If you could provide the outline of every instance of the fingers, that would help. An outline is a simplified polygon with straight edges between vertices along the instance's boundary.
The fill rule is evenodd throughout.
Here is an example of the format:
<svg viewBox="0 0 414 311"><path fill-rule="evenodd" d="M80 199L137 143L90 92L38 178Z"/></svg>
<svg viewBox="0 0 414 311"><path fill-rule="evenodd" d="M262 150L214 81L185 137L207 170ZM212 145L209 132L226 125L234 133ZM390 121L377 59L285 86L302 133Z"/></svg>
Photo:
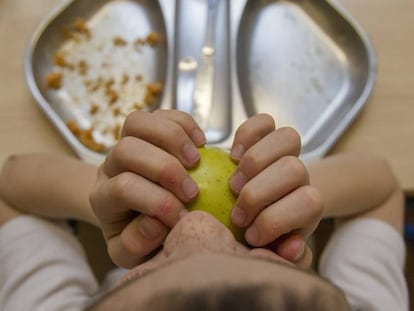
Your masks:
<svg viewBox="0 0 414 311"><path fill-rule="evenodd" d="M128 116L123 127L120 140L109 153L98 171L98 179L90 194L90 202L105 236L111 256L120 266L127 267L135 263L156 248L160 246L170 228L176 224L181 214L187 212L183 204L194 198L198 192L198 187L188 174L186 169L195 165L199 160L200 156L196 147L205 144L206 140L204 134L193 119L188 115L182 112L174 110L161 110L151 113L137 111Z"/></svg>
<svg viewBox="0 0 414 311"><path fill-rule="evenodd" d="M295 266L302 269L309 269L312 263L313 255L311 250L309 246L304 242L303 238L297 235L293 234L284 238L283 246L280 245L274 249L269 247L263 248L254 248L249 251L249 256L256 257L265 258L271 261L279 262L283 262L289 265ZM287 248L291 255L295 254L295 257L287 256L286 252ZM281 252L284 256L280 255Z"/></svg>
<svg viewBox="0 0 414 311"><path fill-rule="evenodd" d="M302 186L266 208L255 218L252 224L246 231L245 236L248 243L254 246L262 246L270 243L285 234L296 231L306 240L315 229L318 224L323 213L323 201L318 191L314 188L310 186Z"/></svg>
<svg viewBox="0 0 414 311"><path fill-rule="evenodd" d="M152 113L158 117L165 118L175 122L181 126L185 130L187 134L196 145L197 146L203 146L206 142L206 138L204 132L200 128L193 118L189 114L176 110L157 110Z"/></svg>
<svg viewBox="0 0 414 311"><path fill-rule="evenodd" d="M274 250L278 255L287 260L293 263L297 266L305 269L309 268L312 262L312 251L306 243L305 238L300 234L293 232L278 239Z"/></svg>
<svg viewBox="0 0 414 311"><path fill-rule="evenodd" d="M140 215L133 219L125 228L120 235L115 236L107 240L108 252L115 264L121 267L128 268L132 268L142 262L142 259L161 245L170 230L159 221L152 217L144 215Z"/></svg>
<svg viewBox="0 0 414 311"><path fill-rule="evenodd" d="M275 123L273 119L270 115L264 114L259 114L250 118L239 127L236 132L231 149L231 158L237 162L241 159L243 155L247 150L261 139L271 132L275 130Z"/></svg>
<svg viewBox="0 0 414 311"><path fill-rule="evenodd" d="M279 238L273 243L270 243L275 245L273 250L280 256L292 262L299 260L303 255L306 246L306 242L303 237L299 233L291 232Z"/></svg>
<svg viewBox="0 0 414 311"><path fill-rule="evenodd" d="M309 269L311 266L313 259L313 254L309 246L307 245L306 244L305 249L302 255L299 260L294 261L297 267L304 269Z"/></svg>
<svg viewBox="0 0 414 311"><path fill-rule="evenodd" d="M238 227L245 227L250 224L257 215L270 204L279 200L287 194L300 187L308 183L309 179L306 168L303 164L297 157L289 156L285 156L278 161L274 162L265 170L248 182L241 190L232 213L232 220Z"/></svg>
<svg viewBox="0 0 414 311"><path fill-rule="evenodd" d="M179 220L180 214L185 208L182 202L170 192L156 184L151 182L139 175L129 172L125 172L110 179L101 182L99 186L94 188L91 193L91 204L104 232L105 237L109 239L114 236L119 234L131 219L132 215L139 213L155 217L166 226L171 228Z"/></svg>
<svg viewBox="0 0 414 311"><path fill-rule="evenodd" d="M323 212L323 202L318 192L313 188L309 186L309 176L307 170L298 157L301 150L301 140L299 134L292 128L285 128L275 129L274 121L269 115L261 114L246 121L236 133L231 152L232 159L239 164L230 181L230 186L233 192L239 195L232 213L232 220L236 226L247 228L245 235L246 241L251 245L257 247L266 246L283 258L304 267L310 264L312 259L312 254L306 244L307 238L314 230L319 222Z"/></svg>
<svg viewBox="0 0 414 311"><path fill-rule="evenodd" d="M282 128L270 132L258 142L245 151L239 162L238 167L231 179L230 184L232 191L238 194L243 186L251 179L262 171L271 164L283 157L290 156L288 155L297 157L300 153L301 143L299 134L291 128Z"/></svg>
<svg viewBox="0 0 414 311"><path fill-rule="evenodd" d="M148 142L166 151L175 157L187 168L191 167L196 164L199 159L199 155L196 146L202 146L205 142L205 136L193 119L188 115L178 111L157 111L153 113L148 113L140 111L135 112L129 115L126 120L121 133L121 137L131 136Z"/></svg>
<svg viewBox="0 0 414 311"><path fill-rule="evenodd" d="M125 172L131 172L141 176L151 182L160 185L169 191L175 194L178 198L184 202L188 202L194 198L198 192L198 188L195 182L189 176L187 171L179 161L178 159L166 151L159 148L146 141L133 137L128 136L121 139L117 145L110 151L103 165L103 170L106 175L111 178Z"/></svg>

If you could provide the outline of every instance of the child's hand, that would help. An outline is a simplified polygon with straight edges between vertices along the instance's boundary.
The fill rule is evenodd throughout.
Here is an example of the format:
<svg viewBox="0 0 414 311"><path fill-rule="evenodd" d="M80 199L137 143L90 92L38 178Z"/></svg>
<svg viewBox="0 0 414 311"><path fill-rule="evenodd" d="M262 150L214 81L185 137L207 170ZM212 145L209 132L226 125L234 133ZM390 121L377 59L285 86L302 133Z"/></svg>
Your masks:
<svg viewBox="0 0 414 311"><path fill-rule="evenodd" d="M100 167L98 173L98 179L90 196L91 204L99 221L108 245L108 252L115 264L127 268L133 267L162 244L170 228L174 226L179 219L181 214L186 212L184 203L191 201L198 193L198 187L189 176L186 169L195 165L199 160L199 154L196 147L205 144L205 137L201 130L190 116L182 112L171 110L160 110L153 113L135 112L128 116L123 127L120 140L107 156L105 161Z"/></svg>
<svg viewBox="0 0 414 311"><path fill-rule="evenodd" d="M309 185L309 176L306 168L298 157L301 146L300 138L296 131L290 128L282 128L275 130L274 120L268 115L262 114L252 117L239 127L236 133L231 151L231 157L238 163L238 168L230 182L231 188L239 196L232 214L232 220L236 225L247 228L246 235L247 242L253 246L266 246L274 250L279 255L301 266L309 266L312 255L305 242L318 225L323 213L323 203L318 191Z"/></svg>

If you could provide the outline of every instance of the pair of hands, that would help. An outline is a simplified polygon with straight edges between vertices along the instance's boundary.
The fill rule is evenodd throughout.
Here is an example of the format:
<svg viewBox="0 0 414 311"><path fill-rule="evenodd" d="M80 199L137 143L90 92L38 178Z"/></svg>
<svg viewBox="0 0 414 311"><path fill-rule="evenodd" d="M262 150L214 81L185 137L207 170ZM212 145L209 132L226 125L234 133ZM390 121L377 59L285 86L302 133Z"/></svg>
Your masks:
<svg viewBox="0 0 414 311"><path fill-rule="evenodd" d="M128 116L123 127L120 140L110 152L98 171L98 179L90 194L90 201L107 242L108 252L115 264L127 268L134 267L161 245L170 230L186 212L185 204L195 199L198 193L198 187L188 174L187 169L197 165L200 156L196 148L205 144L206 140L202 131L189 115L175 110L159 110L152 113L137 111ZM247 228L245 239L251 246L272 248L278 255L302 267L309 266L312 255L305 242L317 226L323 214L323 204L318 191L309 185L309 177L305 167L298 157L301 145L299 135L291 128L276 129L274 121L269 115L261 114L249 119L240 126L236 132L230 154L238 166L230 181L230 187L237 196L236 206L232 213L232 220L238 226Z"/></svg>

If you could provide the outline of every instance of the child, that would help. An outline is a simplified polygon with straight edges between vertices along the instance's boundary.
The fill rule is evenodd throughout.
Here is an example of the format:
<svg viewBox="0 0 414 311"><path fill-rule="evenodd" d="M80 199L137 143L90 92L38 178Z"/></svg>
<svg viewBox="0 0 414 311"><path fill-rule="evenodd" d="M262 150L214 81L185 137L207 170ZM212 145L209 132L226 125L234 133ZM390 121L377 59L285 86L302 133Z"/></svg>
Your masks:
<svg viewBox="0 0 414 311"><path fill-rule="evenodd" d="M403 219L403 196L389 167L383 160L367 155L343 155L325 159L306 167L299 159L300 139L296 132L289 128L276 129L272 117L262 114L250 118L236 131L230 155L238 165L229 185L238 198L231 217L235 224L246 229L247 246L237 242L227 228L206 212L186 212L185 205L198 195L198 186L188 177L187 169L196 165L200 158L196 147L205 144L205 136L190 116L178 111L157 111L153 113L135 112L128 117L123 128L121 141L113 148L97 171L95 167L70 159L46 155L27 155L12 157L5 164L0 179L0 193L4 201L0 206L0 268L3 281L0 294L1 308L5 310L81 310L87 304L89 310L201 310L201 305L206 310L305 310L408 310L407 290L403 272L405 250L401 235ZM131 269L110 292L101 294L76 240L58 220L75 219L95 224L102 229L111 258L118 266ZM336 218L337 227L321 258L318 276L308 272L312 255L306 242L322 218Z"/></svg>

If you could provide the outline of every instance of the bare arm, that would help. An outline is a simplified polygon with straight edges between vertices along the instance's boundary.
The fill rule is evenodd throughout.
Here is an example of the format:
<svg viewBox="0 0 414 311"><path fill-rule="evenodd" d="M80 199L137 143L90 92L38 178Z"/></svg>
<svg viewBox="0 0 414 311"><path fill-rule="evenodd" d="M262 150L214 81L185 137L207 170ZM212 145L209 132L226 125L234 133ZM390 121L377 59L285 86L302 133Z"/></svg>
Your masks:
<svg viewBox="0 0 414 311"><path fill-rule="evenodd" d="M310 176L311 184L319 190L324 198L325 202L325 208L324 217L327 218L331 217L344 220L355 217L367 217L379 219L388 223L398 230L398 232L402 233L404 214L404 198L397 181L388 163L381 158L369 155L361 154L344 154L326 158L321 161L313 163L308 166Z"/></svg>
<svg viewBox="0 0 414 311"><path fill-rule="evenodd" d="M4 165L0 178L0 194L4 200L21 212L30 213L45 217L64 218L74 218L97 225L97 221L88 201L89 192L96 179L97 168L74 159L42 154L29 154L10 157ZM311 182L321 193L325 201L325 218L371 217L380 219L392 225L400 232L402 232L404 212L404 199L396 179L387 162L380 158L368 155L356 154L344 154L326 158L308 166Z"/></svg>
<svg viewBox="0 0 414 311"><path fill-rule="evenodd" d="M3 200L18 211L24 213L33 214L42 217L64 219L71 218L97 225L97 221L89 203L89 192L96 180L97 168L72 158L42 154L24 154L26 155L11 156L4 164L0 177L0 195Z"/></svg>

